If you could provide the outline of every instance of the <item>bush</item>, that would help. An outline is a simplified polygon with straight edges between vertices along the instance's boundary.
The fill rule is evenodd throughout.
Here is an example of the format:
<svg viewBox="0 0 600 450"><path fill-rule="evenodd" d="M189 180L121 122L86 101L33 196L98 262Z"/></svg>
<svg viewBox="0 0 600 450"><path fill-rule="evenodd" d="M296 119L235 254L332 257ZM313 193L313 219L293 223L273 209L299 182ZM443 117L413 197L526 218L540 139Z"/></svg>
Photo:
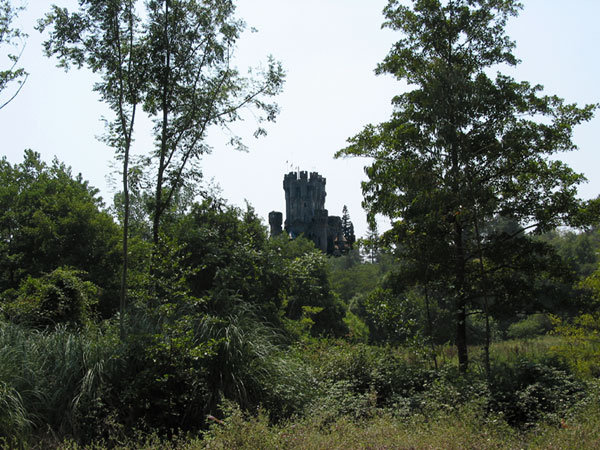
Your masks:
<svg viewBox="0 0 600 450"><path fill-rule="evenodd" d="M38 328L49 327L54 327L60 324L75 325L81 325L91 319L93 306L98 303L98 288L92 283L81 278L84 272L67 267L61 267L39 278L28 277L21 284L14 298L8 301L4 308L5 313L11 321Z"/></svg>
<svg viewBox="0 0 600 450"><path fill-rule="evenodd" d="M502 413L510 425L521 427L528 427L534 425L537 421L544 418L560 425L560 414L565 413L566 409L584 397L587 386L582 382L576 380L574 376L570 374L556 361L534 362L521 359L512 364L504 363L493 366L489 384L490 394L489 409L493 412Z"/></svg>
<svg viewBox="0 0 600 450"><path fill-rule="evenodd" d="M507 331L507 337L510 339L528 339L543 335L550 331L553 327L550 318L545 314L534 314L510 325Z"/></svg>
<svg viewBox="0 0 600 450"><path fill-rule="evenodd" d="M551 352L566 362L572 371L580 377L585 378L600 378L600 314L593 315L589 314L584 314L574 319L572 323L566 323L555 317L553 319L555 326L554 334L563 338L559 344L551 348Z"/></svg>
<svg viewBox="0 0 600 450"><path fill-rule="evenodd" d="M353 342L358 342L367 343L369 340L369 328L362 319L348 310L343 320L349 330L348 339Z"/></svg>
<svg viewBox="0 0 600 450"><path fill-rule="evenodd" d="M378 410L389 408L407 416L421 408L424 396L434 380L449 375L445 372L436 372L420 365L407 362L406 357L409 351L388 347L384 348L361 344L353 345L343 342L320 341L303 349L301 354L306 364L312 366L321 393L310 405L308 409L311 413L319 411L325 416L331 419L340 415L356 418L369 416Z"/></svg>

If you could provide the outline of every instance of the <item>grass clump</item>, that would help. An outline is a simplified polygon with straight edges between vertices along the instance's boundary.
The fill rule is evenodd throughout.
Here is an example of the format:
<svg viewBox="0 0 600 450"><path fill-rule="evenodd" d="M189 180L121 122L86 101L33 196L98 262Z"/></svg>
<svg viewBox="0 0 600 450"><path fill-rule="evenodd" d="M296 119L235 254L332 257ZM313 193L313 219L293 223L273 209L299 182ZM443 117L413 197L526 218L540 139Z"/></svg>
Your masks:
<svg viewBox="0 0 600 450"><path fill-rule="evenodd" d="M0 404L0 433L8 439L43 439L44 430L53 430L53 434L60 436L71 436L83 441L97 435L93 431L99 411L103 407L102 388L104 381L115 369L113 338L97 329L89 329L84 332L76 333L59 326L55 331L36 331L0 321Z"/></svg>

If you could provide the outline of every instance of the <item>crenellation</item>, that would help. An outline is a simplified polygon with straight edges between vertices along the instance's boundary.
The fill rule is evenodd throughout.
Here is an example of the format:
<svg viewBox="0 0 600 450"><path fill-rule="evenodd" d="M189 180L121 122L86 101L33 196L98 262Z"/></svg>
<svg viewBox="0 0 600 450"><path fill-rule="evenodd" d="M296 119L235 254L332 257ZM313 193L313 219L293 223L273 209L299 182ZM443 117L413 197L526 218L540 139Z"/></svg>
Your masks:
<svg viewBox="0 0 600 450"><path fill-rule="evenodd" d="M296 171L284 175L283 185L286 203L286 218L284 228L286 233L292 238L303 235L315 243L316 247L327 253L338 255L347 251L349 247L342 233L341 220L338 216L328 216L328 212L325 208L326 190L326 178L316 172ZM281 232L282 213L273 211L269 215L269 223L271 227L271 235L275 236Z"/></svg>

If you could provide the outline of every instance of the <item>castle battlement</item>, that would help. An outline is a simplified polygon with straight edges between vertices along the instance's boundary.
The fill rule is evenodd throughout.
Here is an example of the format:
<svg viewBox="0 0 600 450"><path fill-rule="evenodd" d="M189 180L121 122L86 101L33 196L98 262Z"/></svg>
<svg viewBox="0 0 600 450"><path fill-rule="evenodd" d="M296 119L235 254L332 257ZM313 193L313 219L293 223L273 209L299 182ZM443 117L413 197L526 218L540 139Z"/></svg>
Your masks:
<svg viewBox="0 0 600 450"><path fill-rule="evenodd" d="M310 174L306 171L297 171L293 172L290 172L284 176L284 190L286 187L286 185L291 185L297 183L305 184L315 186L322 186L324 187L326 183L326 179L317 172L311 172Z"/></svg>
<svg viewBox="0 0 600 450"><path fill-rule="evenodd" d="M283 187L285 192L286 210L285 231L292 238L303 235L314 242L316 247L327 253L337 254L347 250L341 229L341 219L336 216L328 216L328 212L325 208L326 187L326 179L317 172L297 171L284 174ZM269 214L269 221L271 228L271 235L274 236L281 233L282 214L274 211Z"/></svg>

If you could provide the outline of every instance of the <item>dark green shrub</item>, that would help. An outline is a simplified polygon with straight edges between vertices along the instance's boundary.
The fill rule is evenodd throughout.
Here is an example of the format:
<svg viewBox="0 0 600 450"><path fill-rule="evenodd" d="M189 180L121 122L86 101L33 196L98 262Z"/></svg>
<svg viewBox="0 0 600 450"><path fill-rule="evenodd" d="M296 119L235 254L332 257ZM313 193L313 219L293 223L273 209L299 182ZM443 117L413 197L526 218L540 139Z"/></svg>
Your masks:
<svg viewBox="0 0 600 450"><path fill-rule="evenodd" d="M352 345L342 341L333 342L327 341L320 341L304 348L302 353L305 363L312 366L321 394L311 405L311 409L317 409L357 417L361 417L373 412L377 408L396 408L400 402L411 412L420 407L423 394L439 375L434 371L420 365L407 363L404 350L390 347L378 347L361 344Z"/></svg>
<svg viewBox="0 0 600 450"><path fill-rule="evenodd" d="M531 426L543 417L560 422L560 414L579 400L585 395L586 385L576 379L555 361L535 362L520 359L513 363L504 363L496 365L492 368L491 378L489 386L490 394L489 409L494 412L502 413L508 423L514 426L525 427Z"/></svg>
<svg viewBox="0 0 600 450"><path fill-rule="evenodd" d="M82 280L83 272L69 267L61 267L39 278L28 277L21 284L13 300L8 300L4 307L5 314L15 323L20 323L39 328L48 327L54 327L59 324L80 325L91 319L92 310L98 301L98 289L92 282Z"/></svg>

